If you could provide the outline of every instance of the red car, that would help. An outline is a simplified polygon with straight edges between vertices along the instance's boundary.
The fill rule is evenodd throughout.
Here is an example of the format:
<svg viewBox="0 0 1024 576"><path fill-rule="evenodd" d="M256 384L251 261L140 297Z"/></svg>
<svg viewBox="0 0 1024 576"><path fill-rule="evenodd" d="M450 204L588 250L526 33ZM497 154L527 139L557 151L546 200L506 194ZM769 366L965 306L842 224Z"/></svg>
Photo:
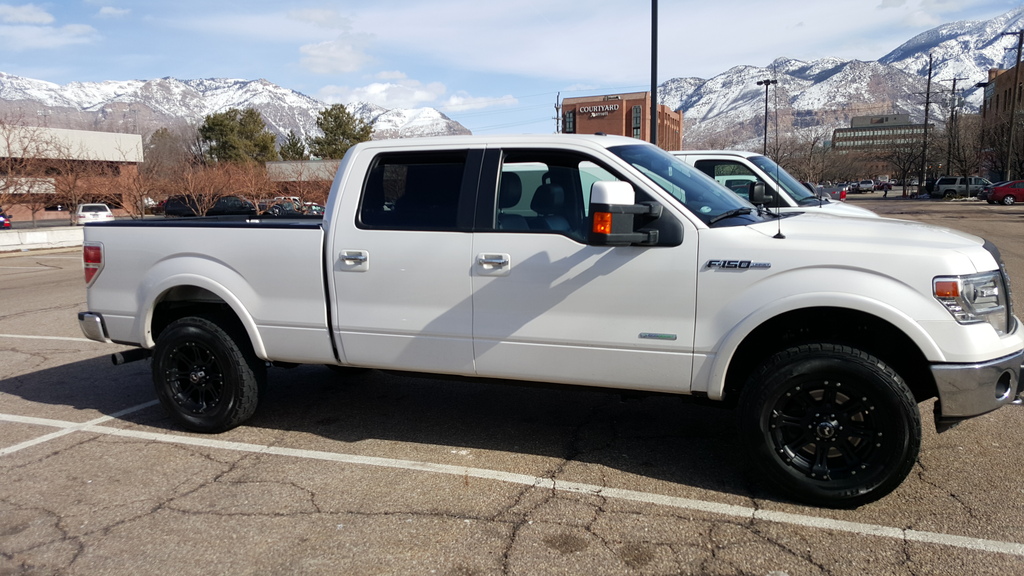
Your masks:
<svg viewBox="0 0 1024 576"><path fill-rule="evenodd" d="M11 220L9 216L0 209L0 229L11 229Z"/></svg>
<svg viewBox="0 0 1024 576"><path fill-rule="evenodd" d="M993 186L986 199L990 203L1001 203L1005 205L1011 205L1017 202L1024 202L1024 180L1017 180L1001 183L997 186Z"/></svg>

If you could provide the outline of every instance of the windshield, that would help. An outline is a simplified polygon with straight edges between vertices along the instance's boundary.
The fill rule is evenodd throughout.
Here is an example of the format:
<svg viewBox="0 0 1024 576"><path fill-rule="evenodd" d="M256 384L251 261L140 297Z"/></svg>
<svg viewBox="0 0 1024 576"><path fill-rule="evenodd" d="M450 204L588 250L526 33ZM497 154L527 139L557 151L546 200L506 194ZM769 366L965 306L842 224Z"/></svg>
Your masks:
<svg viewBox="0 0 1024 576"><path fill-rule="evenodd" d="M764 156L753 156L748 159L757 166L774 181L795 201L801 205L816 204L821 201L817 196L772 160Z"/></svg>
<svg viewBox="0 0 1024 576"><path fill-rule="evenodd" d="M762 221L754 206L702 172L655 146L643 144L610 147L609 151L630 164L675 198L688 210L709 225L739 225Z"/></svg>

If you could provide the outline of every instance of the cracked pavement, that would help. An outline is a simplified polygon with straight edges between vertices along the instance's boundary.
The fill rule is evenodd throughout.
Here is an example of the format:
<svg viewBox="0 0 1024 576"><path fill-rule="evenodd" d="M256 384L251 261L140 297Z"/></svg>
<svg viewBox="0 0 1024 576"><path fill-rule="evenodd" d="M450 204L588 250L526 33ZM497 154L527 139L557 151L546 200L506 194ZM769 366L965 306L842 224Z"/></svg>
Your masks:
<svg viewBox="0 0 1024 576"><path fill-rule="evenodd" d="M763 489L740 455L730 411L662 397L627 400L611 391L553 389L417 379L372 372L346 376L315 366L271 370L266 402L245 426L210 437L177 430L156 404L146 361L113 367L107 357L119 348L82 340L74 316L85 304L78 251L0 257L0 517L0 575L275 574L601 575L904 575L1024 573L1024 493L1018 468L1024 454L1023 408L1009 407L937 435L931 427L931 405L922 404L925 432L920 461L907 481L889 497L856 510L823 510L792 504ZM1024 245L1015 208L903 202L893 209L916 211L909 216L984 233L1000 246L1014 281L1024 283Z"/></svg>

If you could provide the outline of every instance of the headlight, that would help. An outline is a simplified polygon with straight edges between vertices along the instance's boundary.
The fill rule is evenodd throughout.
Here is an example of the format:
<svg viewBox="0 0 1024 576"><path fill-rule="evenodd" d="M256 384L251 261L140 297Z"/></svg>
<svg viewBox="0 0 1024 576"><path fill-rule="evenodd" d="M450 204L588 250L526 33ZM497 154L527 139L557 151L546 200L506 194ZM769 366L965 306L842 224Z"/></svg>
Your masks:
<svg viewBox="0 0 1024 576"><path fill-rule="evenodd" d="M937 277L933 281L933 294L946 308L960 324L989 323L999 335L1006 334L1010 328L1011 316L1009 312L1007 291L1002 275L998 270L974 275Z"/></svg>

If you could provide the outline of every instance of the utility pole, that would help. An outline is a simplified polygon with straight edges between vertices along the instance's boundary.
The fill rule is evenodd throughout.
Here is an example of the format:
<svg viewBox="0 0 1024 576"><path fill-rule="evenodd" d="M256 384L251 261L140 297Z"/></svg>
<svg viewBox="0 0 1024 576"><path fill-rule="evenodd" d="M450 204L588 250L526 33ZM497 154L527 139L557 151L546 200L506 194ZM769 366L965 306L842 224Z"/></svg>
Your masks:
<svg viewBox="0 0 1024 576"><path fill-rule="evenodd" d="M947 147L947 174L952 175L952 153L955 143L959 149L959 129L957 115L957 106L958 108L956 86L958 80L968 79L967 78L956 77L952 79L952 83L950 114L950 120L947 129L949 140ZM961 176L967 176L967 173Z"/></svg>
<svg viewBox="0 0 1024 576"><path fill-rule="evenodd" d="M924 122L923 135L922 154L919 176L918 195L923 187L926 186L925 181L926 171L928 140L928 128L930 101L930 91L932 78L933 64L933 57L929 53L929 60L927 80L926 97L924 113Z"/></svg>
<svg viewBox="0 0 1024 576"><path fill-rule="evenodd" d="M1005 180L1013 180L1012 171L1014 135L1014 130L1016 122L1016 114L1020 76L1021 51L1024 46L1024 31L1004 33L1001 36L1014 35L1018 36L1018 41L1013 84L1010 91L1011 95L1010 110L1007 142L1006 149L1006 165Z"/></svg>
<svg viewBox="0 0 1024 576"><path fill-rule="evenodd" d="M556 95L556 102L554 106L556 114L554 118L555 122L555 133L558 134L562 132L561 127L561 116L560 91Z"/></svg>
<svg viewBox="0 0 1024 576"><path fill-rule="evenodd" d="M652 40L651 55L651 98L650 121L650 136L652 144L658 145L658 110L657 87L657 79L658 29L658 0L652 0L652 23L651 36Z"/></svg>

